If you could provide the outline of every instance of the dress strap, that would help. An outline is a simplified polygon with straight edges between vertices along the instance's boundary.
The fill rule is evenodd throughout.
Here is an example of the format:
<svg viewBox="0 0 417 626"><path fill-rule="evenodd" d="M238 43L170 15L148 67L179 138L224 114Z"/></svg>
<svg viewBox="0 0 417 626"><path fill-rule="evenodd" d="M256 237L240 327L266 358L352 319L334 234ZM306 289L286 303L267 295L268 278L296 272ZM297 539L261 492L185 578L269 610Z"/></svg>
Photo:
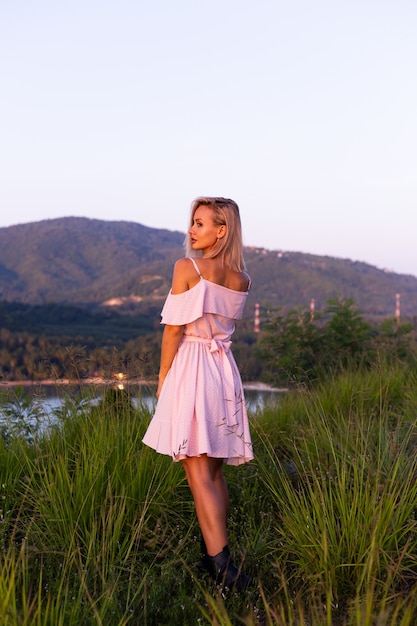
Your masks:
<svg viewBox="0 0 417 626"><path fill-rule="evenodd" d="M196 262L195 262L194 258L190 257L188 257L191 261L193 263L194 267L200 278L202 277L201 273L198 267Z"/></svg>

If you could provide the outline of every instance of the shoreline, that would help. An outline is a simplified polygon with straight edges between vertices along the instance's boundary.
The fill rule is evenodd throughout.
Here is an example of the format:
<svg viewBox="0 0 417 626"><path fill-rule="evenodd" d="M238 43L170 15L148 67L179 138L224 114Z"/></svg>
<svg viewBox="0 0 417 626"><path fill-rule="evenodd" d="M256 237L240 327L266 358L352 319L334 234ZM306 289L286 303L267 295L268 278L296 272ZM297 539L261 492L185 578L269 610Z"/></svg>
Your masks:
<svg viewBox="0 0 417 626"><path fill-rule="evenodd" d="M62 379L48 379L37 381L30 380L16 381L0 381L0 390L5 389L19 387L45 387L76 386L74 387L93 385L102 386L157 386L157 380L137 379L133 379L128 381L122 377L116 377L112 379L106 379L93 377L80 380ZM288 388L282 388L274 387L265 383L253 381L253 382L243 382L243 389L250 391L258 391L282 393L287 392Z"/></svg>

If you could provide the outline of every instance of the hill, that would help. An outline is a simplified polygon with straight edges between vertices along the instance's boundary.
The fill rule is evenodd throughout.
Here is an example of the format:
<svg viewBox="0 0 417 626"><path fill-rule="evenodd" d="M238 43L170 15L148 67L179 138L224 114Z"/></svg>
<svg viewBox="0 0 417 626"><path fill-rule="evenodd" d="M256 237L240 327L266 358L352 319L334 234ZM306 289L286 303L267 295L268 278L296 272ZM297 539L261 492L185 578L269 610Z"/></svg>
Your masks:
<svg viewBox="0 0 417 626"><path fill-rule="evenodd" d="M181 233L149 228L139 224L127 222L110 222L92 219L70 217L14 226L0 229L0 299L40 304L52 302L79 303L100 303L107 300L133 294L142 299L161 292L161 297L169 287L169 270L166 266L177 258L185 236Z"/></svg>
<svg viewBox="0 0 417 626"><path fill-rule="evenodd" d="M133 310L157 315L169 288L173 262L183 254L184 233L150 228L137 223L69 217L0 228L0 300L33 304L62 303L113 307L117 310ZM251 317L256 301L264 308L282 307L284 311L296 307L308 308L313 297L319 310L331 297L351 297L365 314L372 316L393 316L395 309L395 293L401 294L401 313L405 316L414 316L417 312L417 277L386 272L368 264L351 260L289 251L246 248L245 253L248 269L253 281L247 312Z"/></svg>
<svg viewBox="0 0 417 626"><path fill-rule="evenodd" d="M379 269L366 263L352 260L297 252L270 251L261 249L249 249L245 255L253 282L252 296L263 305L280 306L285 310L298 307L308 309L311 299L315 300L316 310L322 310L330 298L353 298L356 304L366 316L377 317L395 316L396 294L400 294L401 315L409 317L417 315L417 277L399 274Z"/></svg>

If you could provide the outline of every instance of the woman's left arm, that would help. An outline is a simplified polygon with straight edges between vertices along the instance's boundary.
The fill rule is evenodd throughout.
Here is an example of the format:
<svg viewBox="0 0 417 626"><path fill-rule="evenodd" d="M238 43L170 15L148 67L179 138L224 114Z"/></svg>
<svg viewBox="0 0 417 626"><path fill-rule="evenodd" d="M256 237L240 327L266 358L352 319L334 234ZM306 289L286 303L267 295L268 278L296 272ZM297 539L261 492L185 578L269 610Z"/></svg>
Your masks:
<svg viewBox="0 0 417 626"><path fill-rule="evenodd" d="M164 329L162 340L160 365L157 394L158 398L164 381L176 354L184 331L184 325L171 325L167 324ZM185 259L178 260L174 267L171 290L173 294L181 293L189 289L188 273L189 269L189 261Z"/></svg>
<svg viewBox="0 0 417 626"><path fill-rule="evenodd" d="M160 369L159 371L158 386L156 395L158 398L164 381L176 354L183 334L183 326L166 325L163 332L161 350Z"/></svg>

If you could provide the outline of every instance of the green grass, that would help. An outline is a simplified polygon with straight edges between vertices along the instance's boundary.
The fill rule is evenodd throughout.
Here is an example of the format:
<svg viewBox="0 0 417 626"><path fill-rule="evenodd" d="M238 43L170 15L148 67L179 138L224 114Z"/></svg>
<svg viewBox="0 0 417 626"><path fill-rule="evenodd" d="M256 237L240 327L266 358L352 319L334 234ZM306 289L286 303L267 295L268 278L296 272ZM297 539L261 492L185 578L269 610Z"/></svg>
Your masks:
<svg viewBox="0 0 417 626"><path fill-rule="evenodd" d="M300 390L287 394L277 407L270 406L251 418L256 461L243 467L225 469L231 495L230 542L236 562L254 575L259 585L248 593L221 592L208 578L198 574L199 534L192 501L181 467L140 443L151 416L145 406L133 409L127 396L108 395L98 408L68 397L55 427L28 433L19 414L20 430L3 428L0 443L0 612L4 626L189 625L193 624L308 626L412 626L415 622L417 559L417 454L417 375L394 364L367 372L347 372L313 391Z"/></svg>

